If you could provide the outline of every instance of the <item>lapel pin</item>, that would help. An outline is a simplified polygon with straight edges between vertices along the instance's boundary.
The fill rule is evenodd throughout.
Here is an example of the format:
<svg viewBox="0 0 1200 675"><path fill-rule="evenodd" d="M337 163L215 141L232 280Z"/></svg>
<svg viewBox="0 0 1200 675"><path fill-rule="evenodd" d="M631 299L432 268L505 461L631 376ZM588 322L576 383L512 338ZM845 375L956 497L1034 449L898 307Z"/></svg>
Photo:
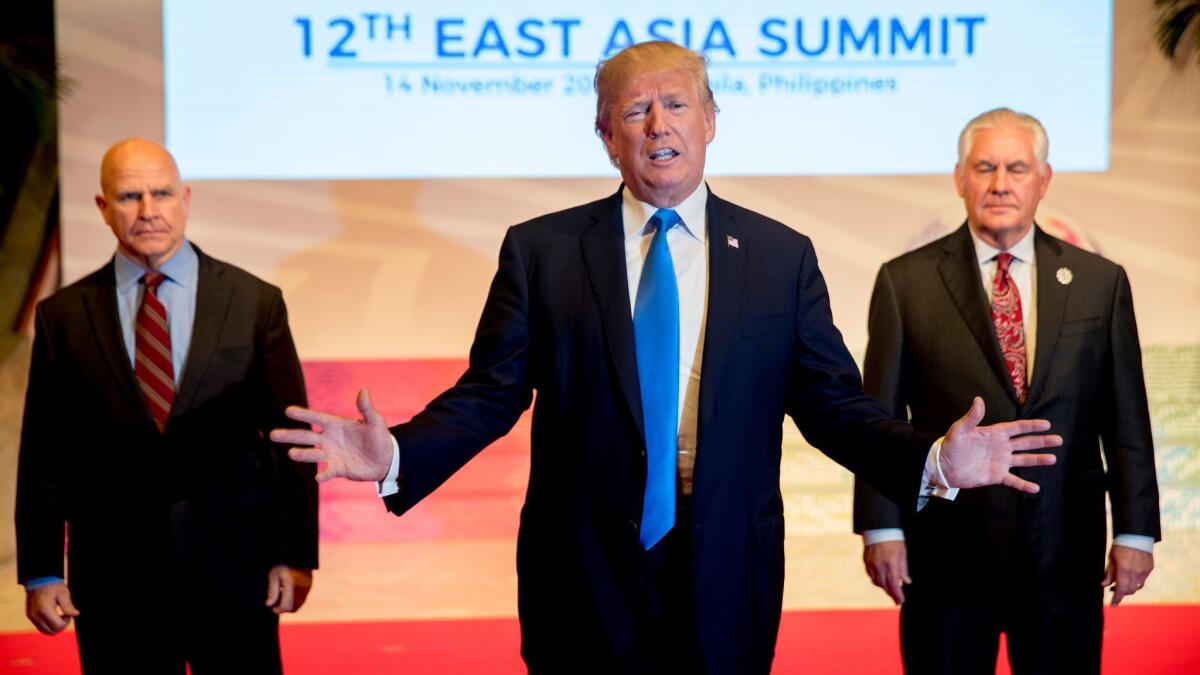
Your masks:
<svg viewBox="0 0 1200 675"><path fill-rule="evenodd" d="M1067 267L1060 267L1056 273L1056 278L1059 283L1065 286L1070 284L1073 279L1073 272Z"/></svg>
<svg viewBox="0 0 1200 675"><path fill-rule="evenodd" d="M738 239L730 235L727 235L727 246L731 248L738 249L739 247L739 243Z"/></svg>

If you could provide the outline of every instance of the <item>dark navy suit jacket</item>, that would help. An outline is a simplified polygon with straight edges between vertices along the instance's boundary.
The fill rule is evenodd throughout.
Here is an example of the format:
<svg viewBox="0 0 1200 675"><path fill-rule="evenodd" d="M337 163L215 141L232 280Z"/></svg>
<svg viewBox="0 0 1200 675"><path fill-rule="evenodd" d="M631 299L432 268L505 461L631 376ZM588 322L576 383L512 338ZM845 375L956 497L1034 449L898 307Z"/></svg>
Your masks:
<svg viewBox="0 0 1200 675"><path fill-rule="evenodd" d="M519 606L525 659L532 672L625 672L638 603L639 566L643 555L638 538L646 470L643 426L626 271L620 191L608 198L529 221L508 230L465 375L410 422L392 428L401 448L401 492L386 501L393 512L401 514L425 497L485 446L508 431L537 394L533 414L531 471L518 537ZM692 506L693 584L703 660L709 675L769 672L782 603L784 519L779 477L783 418L791 414L808 440L842 464L863 473L886 494L915 505L923 464L933 437L913 434L861 390L859 373L831 319L827 292L810 240L779 223L711 195L708 200L709 283Z"/></svg>

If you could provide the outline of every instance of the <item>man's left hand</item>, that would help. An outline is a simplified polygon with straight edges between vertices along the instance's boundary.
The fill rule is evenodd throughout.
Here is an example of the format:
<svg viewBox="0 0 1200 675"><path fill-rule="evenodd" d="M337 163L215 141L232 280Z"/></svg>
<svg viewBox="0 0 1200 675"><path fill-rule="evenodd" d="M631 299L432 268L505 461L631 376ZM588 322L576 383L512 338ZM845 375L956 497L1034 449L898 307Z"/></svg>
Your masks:
<svg viewBox="0 0 1200 675"><path fill-rule="evenodd" d="M1124 597L1134 594L1142 588L1154 566L1152 554L1125 546L1113 545L1110 550L1108 563L1101 585L1113 591L1111 606L1116 607Z"/></svg>
<svg viewBox="0 0 1200 675"><path fill-rule="evenodd" d="M1019 420L986 426L978 426L986 411L982 398L976 397L970 410L949 429L941 445L940 462L943 474L950 487L968 488L999 484L1030 494L1038 493L1040 487L1011 473L1010 468L1054 465L1056 461L1054 454L1028 454L1024 451L1060 446L1063 442L1061 436L1040 433L1051 428L1047 420Z"/></svg>
<svg viewBox="0 0 1200 675"><path fill-rule="evenodd" d="M266 603L277 614L297 611L304 603L312 585L312 571L307 569L298 569L289 567L285 565L275 565L268 573L268 591Z"/></svg>

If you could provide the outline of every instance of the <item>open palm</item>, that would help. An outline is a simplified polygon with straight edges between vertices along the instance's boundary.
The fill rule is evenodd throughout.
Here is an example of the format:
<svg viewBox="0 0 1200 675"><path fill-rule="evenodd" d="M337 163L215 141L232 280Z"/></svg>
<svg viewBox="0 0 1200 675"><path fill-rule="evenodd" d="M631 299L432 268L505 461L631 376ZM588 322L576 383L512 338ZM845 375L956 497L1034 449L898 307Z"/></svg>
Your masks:
<svg viewBox="0 0 1200 675"><path fill-rule="evenodd" d="M309 447L292 447L288 455L294 460L307 463L326 462L325 468L316 475L317 480L322 482L341 477L356 481L379 481L386 477L392 458L392 446L385 419L372 406L368 393L365 389L359 391L356 403L362 419L346 418L296 406L289 407L286 412L289 418L316 426L320 429L275 429L270 434L272 441Z"/></svg>
<svg viewBox="0 0 1200 675"><path fill-rule="evenodd" d="M1027 453L1027 451L1059 446L1063 439L1056 435L1039 433L1049 430L1051 424L1045 420L1019 420L986 426L978 426L985 413L983 399L976 397L970 410L949 429L942 443L940 461L945 480L953 487L968 488L998 484L1031 494L1039 492L1039 485L1013 475L1010 468L1053 465L1056 460L1055 455L1046 453Z"/></svg>

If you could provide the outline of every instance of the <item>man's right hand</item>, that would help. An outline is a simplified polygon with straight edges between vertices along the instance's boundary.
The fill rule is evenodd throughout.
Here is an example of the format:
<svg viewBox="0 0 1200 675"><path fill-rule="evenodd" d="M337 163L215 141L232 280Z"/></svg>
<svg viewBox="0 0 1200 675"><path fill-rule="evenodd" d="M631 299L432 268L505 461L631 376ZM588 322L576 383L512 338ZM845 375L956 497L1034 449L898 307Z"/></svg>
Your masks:
<svg viewBox="0 0 1200 675"><path fill-rule="evenodd" d="M70 592L65 583L59 582L40 586L27 592L26 615L36 628L43 634L52 635L59 633L69 625L72 618L79 616L79 612L72 603Z"/></svg>
<svg viewBox="0 0 1200 675"><path fill-rule="evenodd" d="M863 560L867 572L872 582L886 592L898 606L905 601L903 585L912 583L908 570L906 546L904 541L892 540L864 546Z"/></svg>
<svg viewBox="0 0 1200 675"><path fill-rule="evenodd" d="M294 447L289 450L289 456L294 460L307 463L326 462L326 468L317 474L316 479L322 482L341 477L357 481L378 481L385 478L391 465L393 450L386 422L372 405L367 391L363 389L358 392L357 407L362 415L362 419L351 419L296 406L287 407L286 413L289 418L313 425L320 429L273 429L270 434L271 440L280 443L313 446L308 448Z"/></svg>

